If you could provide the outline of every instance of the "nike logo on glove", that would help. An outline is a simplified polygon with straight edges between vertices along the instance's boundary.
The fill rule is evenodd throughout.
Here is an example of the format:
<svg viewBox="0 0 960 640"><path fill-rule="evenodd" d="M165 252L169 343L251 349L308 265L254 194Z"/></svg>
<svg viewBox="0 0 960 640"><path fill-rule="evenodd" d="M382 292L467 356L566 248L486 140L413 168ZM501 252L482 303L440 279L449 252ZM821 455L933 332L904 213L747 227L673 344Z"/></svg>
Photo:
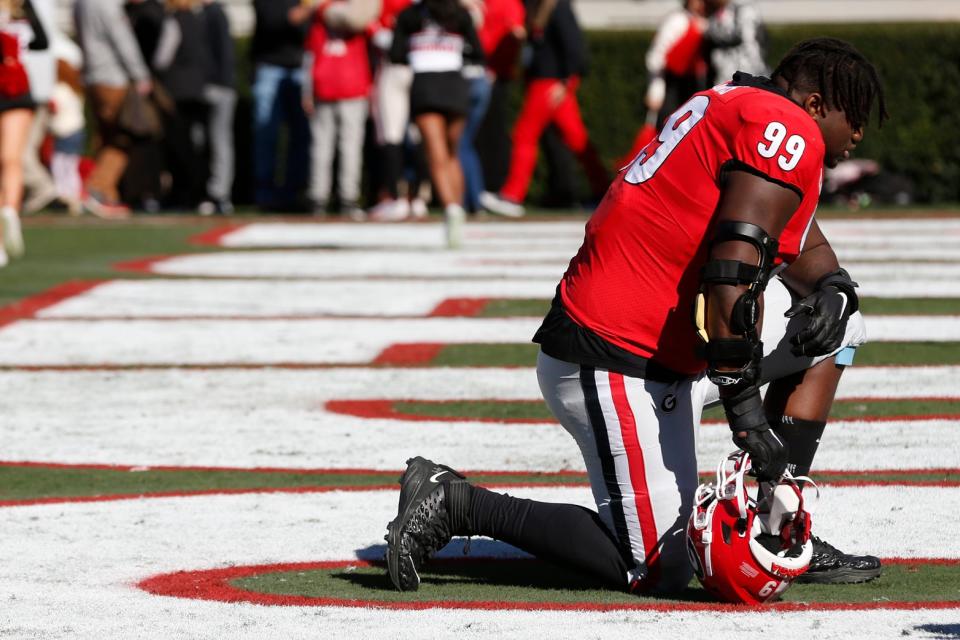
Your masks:
<svg viewBox="0 0 960 640"><path fill-rule="evenodd" d="M431 483L439 483L439 479L442 475L447 473L448 472L444 470L434 474L429 479Z"/></svg>

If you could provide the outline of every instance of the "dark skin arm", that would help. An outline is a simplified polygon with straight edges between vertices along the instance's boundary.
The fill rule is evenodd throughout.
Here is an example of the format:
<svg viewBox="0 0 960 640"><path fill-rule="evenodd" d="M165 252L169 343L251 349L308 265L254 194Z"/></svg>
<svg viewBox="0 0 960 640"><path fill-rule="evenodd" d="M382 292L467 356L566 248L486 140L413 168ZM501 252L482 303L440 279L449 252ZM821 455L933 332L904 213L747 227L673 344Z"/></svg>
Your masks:
<svg viewBox="0 0 960 640"><path fill-rule="evenodd" d="M760 227L773 237L778 237L802 201L796 192L752 174L740 171L732 171L726 178L716 216L717 221L732 221L749 222ZM747 290L748 286L710 285L707 294L707 330L710 337L721 338L737 337L730 330L730 321L734 303ZM711 259L736 260L756 265L759 258L756 247L744 241L728 241L715 245L710 254Z"/></svg>
<svg viewBox="0 0 960 640"><path fill-rule="evenodd" d="M813 288L820 278L839 269L839 264L834 251L814 218L801 253L798 257L780 276L791 289L803 298L813 292Z"/></svg>
<svg viewBox="0 0 960 640"><path fill-rule="evenodd" d="M802 199L796 192L752 174L740 171L733 171L727 175L717 211L717 219L752 223L760 227L773 237L779 236L800 204ZM739 337L730 330L733 305L747 289L747 285L736 286L716 284L707 289L706 327L710 338L733 338ZM733 240L714 245L710 254L711 259L736 260L752 264L758 264L757 250L753 245L743 241ZM721 397L731 397L740 389L720 387ZM735 435L744 436L744 432Z"/></svg>

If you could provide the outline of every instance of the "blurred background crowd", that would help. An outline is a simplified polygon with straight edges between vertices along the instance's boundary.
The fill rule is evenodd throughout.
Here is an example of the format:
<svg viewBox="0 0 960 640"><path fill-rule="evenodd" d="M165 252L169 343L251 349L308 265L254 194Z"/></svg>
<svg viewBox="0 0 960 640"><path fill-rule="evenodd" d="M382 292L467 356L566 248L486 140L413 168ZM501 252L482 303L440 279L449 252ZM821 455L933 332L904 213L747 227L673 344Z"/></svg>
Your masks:
<svg viewBox="0 0 960 640"><path fill-rule="evenodd" d="M109 218L127 217L133 212L194 211L204 215L231 215L235 201L268 212L298 212L321 216L336 214L354 220L395 221L424 218L430 206L439 207L454 230L470 213L483 210L510 217L522 217L539 154L544 155L549 191L564 206L591 206L603 195L612 173L638 152L670 114L694 92L729 79L735 71L767 73L766 31L756 8L747 0L683 0L664 17L645 56L645 123L639 131L623 130L618 134L635 142L629 152L616 162L603 162L581 116L578 90L590 67L586 42L570 0L253 0L255 24L249 45L239 54L227 13L217 0L75 0L69 29L56 19L57 0L0 0L0 27L4 57L0 72L0 221L4 230L4 261L23 252L18 216L52 207ZM249 85L250 103L246 113L238 111L238 86ZM572 203L569 185L583 180L589 194ZM510 105L516 84L523 101Z"/></svg>

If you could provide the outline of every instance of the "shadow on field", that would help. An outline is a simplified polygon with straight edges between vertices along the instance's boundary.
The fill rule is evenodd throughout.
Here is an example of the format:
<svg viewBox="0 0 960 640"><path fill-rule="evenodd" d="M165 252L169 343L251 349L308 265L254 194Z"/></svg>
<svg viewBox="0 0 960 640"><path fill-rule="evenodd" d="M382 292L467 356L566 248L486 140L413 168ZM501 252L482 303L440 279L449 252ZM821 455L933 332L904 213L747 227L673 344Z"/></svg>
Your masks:
<svg viewBox="0 0 960 640"><path fill-rule="evenodd" d="M922 631L927 633L934 634L932 637L939 640L949 640L960 639L960 623L955 624L930 624L920 625L914 628L917 631Z"/></svg>
<svg viewBox="0 0 960 640"><path fill-rule="evenodd" d="M488 540L478 540L470 544L470 555L462 555L463 540L456 539L420 571L421 583L420 594L426 596L433 590L455 596L463 588L483 587L484 596L495 595L510 600L509 593L515 589L522 600L529 599L529 590L537 590L544 599L551 600L560 593L564 594L561 599L569 601L588 600L602 592L615 599L621 597L632 600L637 597L607 587L602 583L590 577L531 557L506 544ZM384 573L336 573L332 577L349 583L358 588L374 591L396 591L386 573L386 545L375 545L357 550L358 557L382 567ZM688 588L664 601L709 602L714 601L704 590Z"/></svg>

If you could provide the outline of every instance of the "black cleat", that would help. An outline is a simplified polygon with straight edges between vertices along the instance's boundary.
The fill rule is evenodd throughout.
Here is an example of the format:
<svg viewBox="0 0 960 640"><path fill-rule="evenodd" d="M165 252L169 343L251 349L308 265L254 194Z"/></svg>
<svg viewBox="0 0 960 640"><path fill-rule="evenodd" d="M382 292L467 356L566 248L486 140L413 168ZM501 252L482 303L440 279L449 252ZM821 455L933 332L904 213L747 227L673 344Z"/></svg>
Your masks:
<svg viewBox="0 0 960 640"><path fill-rule="evenodd" d="M810 536L813 544L813 553L809 568L806 572L798 577L796 582L801 583L834 584L850 584L867 582L876 578L881 574L882 569L880 559L874 556L845 554L816 536Z"/></svg>
<svg viewBox="0 0 960 640"><path fill-rule="evenodd" d="M388 543L387 558L388 572L393 583L399 591L416 591L420 584L419 570L432 554L445 546L450 540L453 534L448 504L450 483L466 483L465 476L447 466L437 464L420 456L407 460L407 468L400 480L401 487L397 518L388 524L385 539Z"/></svg>

